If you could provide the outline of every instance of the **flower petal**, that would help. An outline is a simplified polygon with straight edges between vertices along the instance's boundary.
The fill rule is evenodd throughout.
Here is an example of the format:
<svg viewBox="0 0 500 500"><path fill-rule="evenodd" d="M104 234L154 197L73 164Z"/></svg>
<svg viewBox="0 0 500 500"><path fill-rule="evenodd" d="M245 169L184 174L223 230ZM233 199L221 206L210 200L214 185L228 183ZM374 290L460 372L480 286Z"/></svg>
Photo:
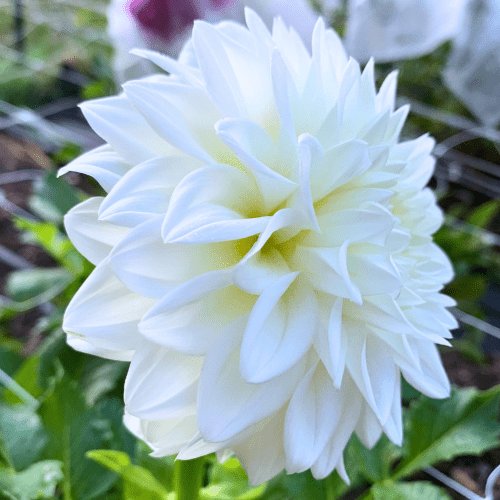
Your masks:
<svg viewBox="0 0 500 500"><path fill-rule="evenodd" d="M129 171L113 188L104 201L99 211L99 219L129 227L134 227L156 215L166 213L168 207L170 196L174 189L181 179L203 164L189 156L172 156L155 158L138 165Z"/></svg>
<svg viewBox="0 0 500 500"><path fill-rule="evenodd" d="M314 290L301 279L293 283L299 273L291 273L282 277L273 284L266 288L257 300L250 314L241 346L240 359L240 366L241 374L244 380L251 383L261 383L272 379L284 373L300 360L310 347L316 330L317 303Z"/></svg>
<svg viewBox="0 0 500 500"><path fill-rule="evenodd" d="M323 364L319 363L311 368L299 384L290 401L286 414L284 440L287 474L303 472L312 466L316 462L331 436L341 417L342 407L342 397L334 387L331 379Z"/></svg>
<svg viewBox="0 0 500 500"><path fill-rule="evenodd" d="M124 160L107 144L98 147L80 156L58 171L58 177L68 172L76 172L92 176L102 187L105 191L109 192L112 188L132 166Z"/></svg>
<svg viewBox="0 0 500 500"><path fill-rule="evenodd" d="M124 398L127 410L131 414L143 419L154 420L184 417L195 413L197 387L203 361L202 357L185 355L143 340L141 346L135 353L131 363L125 384ZM158 381L163 381L159 385Z"/></svg>
<svg viewBox="0 0 500 500"><path fill-rule="evenodd" d="M304 363L299 363L283 374L267 382L260 384L250 384L244 381L241 376L238 363L240 342L246 325L247 317L243 316L231 324L217 339L206 356L199 384L197 414L200 431L207 441L218 442L229 439L275 412L289 399L304 372Z"/></svg>
<svg viewBox="0 0 500 500"><path fill-rule="evenodd" d="M173 153L172 147L167 143L151 128L125 95L121 94L118 96L108 97L82 103L80 106L85 117L94 131L102 137L120 157L131 164L137 164L157 156L163 156Z"/></svg>
<svg viewBox="0 0 500 500"><path fill-rule="evenodd" d="M138 330L138 323L143 314L153 305L154 301L133 293L122 284L111 271L107 260L103 260L94 270L74 296L66 310L63 322L63 328L67 333L77 336L99 348L116 351L135 350L141 342Z"/></svg>
<svg viewBox="0 0 500 500"><path fill-rule="evenodd" d="M240 247L232 242L194 245L164 243L161 237L161 228L164 216L157 216L131 230L127 236L114 248L110 256L110 264L119 278L128 288L147 297L159 299L176 287L188 280L203 273L219 269L230 268L241 259Z"/></svg>
<svg viewBox="0 0 500 500"><path fill-rule="evenodd" d="M111 223L98 220L98 212L103 200L103 197L93 197L73 207L64 217L64 223L67 234L79 252L93 264L96 265L108 256L114 246L125 237L128 232L128 228L122 227Z"/></svg>
<svg viewBox="0 0 500 500"><path fill-rule="evenodd" d="M255 301L254 297L240 291L231 283L231 276L227 272L214 271L199 276L175 288L149 310L142 320L139 326L141 334L150 340L164 346L186 354L198 355L205 354L219 334L233 321L238 317L249 312Z"/></svg>

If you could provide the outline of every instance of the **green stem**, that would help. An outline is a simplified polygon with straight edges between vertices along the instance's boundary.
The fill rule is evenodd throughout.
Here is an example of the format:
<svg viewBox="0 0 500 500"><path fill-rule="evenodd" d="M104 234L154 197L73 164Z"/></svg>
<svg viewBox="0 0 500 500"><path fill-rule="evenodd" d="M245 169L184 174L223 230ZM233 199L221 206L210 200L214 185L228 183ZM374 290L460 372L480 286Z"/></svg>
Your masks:
<svg viewBox="0 0 500 500"><path fill-rule="evenodd" d="M335 489L333 482L333 474L331 474L324 479L325 489L326 497L325 495L326 500L336 500Z"/></svg>
<svg viewBox="0 0 500 500"><path fill-rule="evenodd" d="M205 470L204 467L205 462L203 457L192 460L176 460L175 465L175 483L176 500L198 500L199 496L199 492L201 488Z"/></svg>

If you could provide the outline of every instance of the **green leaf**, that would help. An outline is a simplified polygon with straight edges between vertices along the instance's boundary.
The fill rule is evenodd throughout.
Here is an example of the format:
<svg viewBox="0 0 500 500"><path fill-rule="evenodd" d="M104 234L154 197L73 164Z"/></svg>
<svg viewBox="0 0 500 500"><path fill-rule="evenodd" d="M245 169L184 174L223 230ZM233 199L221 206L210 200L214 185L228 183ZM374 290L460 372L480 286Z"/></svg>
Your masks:
<svg viewBox="0 0 500 500"><path fill-rule="evenodd" d="M429 466L444 460L449 460L460 455L480 454L487 450L495 447L498 443L498 408L500 392L500 385L482 392L472 388L463 389L453 388L449 398L442 400L433 400L423 396L411 405L405 416L405 441L403 451L403 460L396 470L394 478L399 479L410 474L415 471Z"/></svg>
<svg viewBox="0 0 500 500"><path fill-rule="evenodd" d="M29 201L29 205L32 210L43 219L56 224L60 224L65 214L80 201L76 193L76 190L63 179L58 179L54 173L48 172L44 177L34 182L34 193Z"/></svg>
<svg viewBox="0 0 500 500"><path fill-rule="evenodd" d="M318 481L314 479L310 471L309 470L302 473L287 475L283 475L282 480L283 485L285 488L287 493L286 498L291 498L295 500L301 500L305 499L312 500L324 500L326 496L326 492L328 488L327 480L322 481Z"/></svg>
<svg viewBox="0 0 500 500"><path fill-rule="evenodd" d="M126 453L112 450L94 450L87 453L87 457L99 463L110 470L118 474L123 479L124 491L124 500L167 500L169 497L168 491L157 481L150 471L136 465L132 465L129 457Z"/></svg>
<svg viewBox="0 0 500 500"><path fill-rule="evenodd" d="M453 297L456 300L476 300L483 296L486 290L487 284L487 279L481 275L467 275L453 281L446 289L446 293Z"/></svg>
<svg viewBox="0 0 500 500"><path fill-rule="evenodd" d="M344 454L345 465L352 484L358 483L358 476L360 476L365 480L374 483L390 477L391 466L397 458L401 457L401 448L395 445L384 435L379 440L375 446L371 449L367 449L359 440L355 435L353 435Z"/></svg>
<svg viewBox="0 0 500 500"><path fill-rule="evenodd" d="M200 490L200 498L208 500L212 499L223 500L254 500L260 497L265 491L267 486L265 483L257 487L253 488L249 487L247 475L236 458L232 457L221 464L216 460L213 461L210 471L209 485Z"/></svg>
<svg viewBox="0 0 500 500"><path fill-rule="evenodd" d="M98 358L92 358L85 364L85 372L81 380L81 385L88 405L92 406L105 394L109 392L115 388L119 380L122 380L128 368L128 363L116 361L105 360Z"/></svg>
<svg viewBox="0 0 500 500"><path fill-rule="evenodd" d="M175 475L174 470L174 466L175 460L173 456L159 458L149 456L152 451L142 440L135 440L136 444L136 457L135 464L140 466L148 470L153 474L157 481L163 485L168 491L172 491L174 488L174 479ZM130 432L127 429L126 432Z"/></svg>
<svg viewBox="0 0 500 500"><path fill-rule="evenodd" d="M81 500L88 500L101 497L115 482L116 476L104 468L92 461L85 458L85 453L90 450L108 446L113 437L110 422L101 416L97 408L88 408L76 382L63 377L57 383L52 393L48 396L40 407L40 411L45 427L50 434L50 441L45 451L45 456L62 460L64 473L63 490L65 497Z"/></svg>
<svg viewBox="0 0 500 500"><path fill-rule="evenodd" d="M21 302L32 299L43 294L44 301L51 300L65 289L68 284L74 279L65 269L55 268L44 269L38 268L34 269L25 269L11 272L8 276L6 286L7 293L11 299L17 302Z"/></svg>
<svg viewBox="0 0 500 500"><path fill-rule="evenodd" d="M17 500L35 500L43 498L52 497L58 484L63 478L60 461L48 460L34 464L24 471L16 474L5 470L0 470L0 489L3 494L7 493Z"/></svg>
<svg viewBox="0 0 500 500"><path fill-rule="evenodd" d="M444 488L439 487L429 482L423 481L416 481L418 482L404 483L399 483L385 482L374 486L371 491L372 491L374 500L452 500Z"/></svg>
<svg viewBox="0 0 500 500"><path fill-rule="evenodd" d="M23 470L37 460L40 456L48 441L48 437L42 426L41 420L32 407L21 405L14 406L0 406L0 430L2 434L6 448L8 449L12 463L16 470Z"/></svg>
<svg viewBox="0 0 500 500"><path fill-rule="evenodd" d="M83 271L83 258L76 250L68 238L63 235L55 224L47 222L35 222L17 218L15 221L16 226L20 229L27 231L32 243L36 242L43 248L56 260L61 264L75 276L80 275Z"/></svg>
<svg viewBox="0 0 500 500"><path fill-rule="evenodd" d="M37 355L27 358L15 374L13 378L18 384L34 398L38 398L42 395L43 391L38 383L38 375L39 359ZM24 402L15 394L9 390L5 390L3 393L3 399L6 403L15 404Z"/></svg>
<svg viewBox="0 0 500 500"><path fill-rule="evenodd" d="M6 373L11 376L18 370L22 363L23 359L18 353L8 348L2 343L0 346L0 368Z"/></svg>
<svg viewBox="0 0 500 500"><path fill-rule="evenodd" d="M484 203L474 210L467 219L469 223L474 225L483 229L487 228L495 215L496 215L500 207L500 202L497 200L491 200L485 203Z"/></svg>

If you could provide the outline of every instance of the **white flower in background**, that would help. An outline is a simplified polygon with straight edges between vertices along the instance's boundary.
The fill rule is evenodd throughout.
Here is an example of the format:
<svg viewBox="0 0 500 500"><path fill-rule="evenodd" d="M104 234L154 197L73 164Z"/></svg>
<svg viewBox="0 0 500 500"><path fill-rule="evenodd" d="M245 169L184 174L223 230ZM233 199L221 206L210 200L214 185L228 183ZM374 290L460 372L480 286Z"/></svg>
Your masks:
<svg viewBox="0 0 500 500"><path fill-rule="evenodd" d="M430 52L457 33L458 25L465 0L349 0L348 7L348 18L346 36L346 46L349 53L360 61L365 63L372 55L378 62L391 61L415 57Z"/></svg>
<svg viewBox="0 0 500 500"><path fill-rule="evenodd" d="M496 0L469 0L463 12L458 32L455 38L452 52L450 56L444 73L446 84L481 121L490 126L496 127L500 121L500 3Z"/></svg>
<svg viewBox="0 0 500 500"><path fill-rule="evenodd" d="M148 75L155 71L155 66L149 61L130 54L131 50L135 48L153 49L174 57L178 55L182 47L191 35L194 20L201 19L211 23L227 19L232 19L240 22L244 21L244 6L246 5L254 9L262 18L269 28L272 24L272 19L279 14L286 23L295 26L303 40L309 40L318 15L313 10L308 0L295 0L291 2L285 0L111 0L107 15L108 21L108 32L115 50L113 64L116 77L119 82Z"/></svg>
<svg viewBox="0 0 500 500"><path fill-rule="evenodd" d="M147 50L137 52L169 72L126 83L122 95L84 103L82 109L89 123L108 144L82 156L61 170L90 174L107 190L107 196L91 198L68 212L65 221L70 240L97 267L72 300L63 319L69 342L76 349L114 359L132 360L125 386L126 424L153 447L156 457L178 453L178 459L189 459L216 451L223 455L233 451L248 472L252 485L266 481L285 468L290 473L309 469L320 479L336 468L347 482L341 453L353 431L370 448L384 431L395 444L402 441L400 373L415 387L431 397L446 398L450 389L435 343L445 344L457 322L445 308L455 303L439 291L452 277L452 265L431 239L443 219L432 192L425 187L434 169L433 140L427 136L407 142L397 142L409 108L394 109L396 74L391 74L376 93L372 60L361 73L358 63L348 58L338 37L319 20L314 27L311 56L296 32L276 17L271 34L254 11L246 10L247 28L229 21L215 26L198 21L179 61Z"/></svg>

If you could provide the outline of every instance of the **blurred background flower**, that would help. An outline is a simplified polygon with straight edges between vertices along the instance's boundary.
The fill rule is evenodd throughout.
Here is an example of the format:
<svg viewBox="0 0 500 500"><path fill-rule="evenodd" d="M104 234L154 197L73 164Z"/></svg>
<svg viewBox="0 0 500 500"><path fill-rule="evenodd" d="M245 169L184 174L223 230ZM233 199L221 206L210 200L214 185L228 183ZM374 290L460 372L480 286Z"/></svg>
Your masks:
<svg viewBox="0 0 500 500"><path fill-rule="evenodd" d="M308 0L297 0L290 3L284 0L193 0L112 0L108 12L109 26L108 30L116 50L114 65L117 80L121 82L151 73L155 70L152 64L128 53L134 48L146 48L156 50L174 57L178 55L183 45L190 36L194 20L201 19L211 23L227 19L243 22L245 5L254 9L263 19L269 28L272 24L272 19L280 14L286 23L296 27L302 39L310 42L311 34L317 15Z"/></svg>

